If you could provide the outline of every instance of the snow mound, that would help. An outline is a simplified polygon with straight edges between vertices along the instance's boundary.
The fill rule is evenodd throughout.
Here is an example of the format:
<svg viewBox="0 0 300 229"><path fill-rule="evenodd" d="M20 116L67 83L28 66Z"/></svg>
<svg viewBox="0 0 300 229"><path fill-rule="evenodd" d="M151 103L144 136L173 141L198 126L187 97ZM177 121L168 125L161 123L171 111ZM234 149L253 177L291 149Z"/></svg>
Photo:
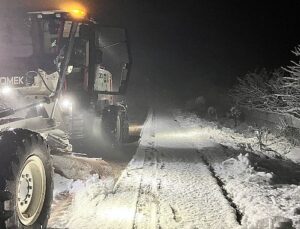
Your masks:
<svg viewBox="0 0 300 229"><path fill-rule="evenodd" d="M272 173L260 172L255 171L253 167L252 167L248 157L248 154L244 155L240 154L237 158L231 158L226 160L221 163L214 164L214 169L217 174L221 177L226 180L229 179L241 179L245 181L246 182L251 182L253 181L257 183L262 183L271 182L273 175Z"/></svg>
<svg viewBox="0 0 300 229"><path fill-rule="evenodd" d="M300 199L300 186L287 184L283 185L272 185L271 179L272 181L273 174L265 172L261 172L255 171L253 167L250 165L249 160L246 156L239 155L238 158L232 158L225 161L220 164L215 164L214 169L217 175L225 183L224 187L230 195L233 200L239 207L241 212L243 212L244 216L242 220L242 225L246 226L246 228L268 228L269 225L282 224L283 222L292 224L292 220L296 226L300 219L299 215L294 214L295 210L299 207Z"/></svg>
<svg viewBox="0 0 300 229"><path fill-rule="evenodd" d="M100 179L98 175L94 174L85 180L74 180L65 178L55 173L54 180L54 200L52 208L52 212L51 216L49 220L49 228L81 228L80 223L84 217L85 221L93 220L97 211L97 205L99 205L101 201L103 201L107 195L109 193L113 190L114 182L113 178Z"/></svg>

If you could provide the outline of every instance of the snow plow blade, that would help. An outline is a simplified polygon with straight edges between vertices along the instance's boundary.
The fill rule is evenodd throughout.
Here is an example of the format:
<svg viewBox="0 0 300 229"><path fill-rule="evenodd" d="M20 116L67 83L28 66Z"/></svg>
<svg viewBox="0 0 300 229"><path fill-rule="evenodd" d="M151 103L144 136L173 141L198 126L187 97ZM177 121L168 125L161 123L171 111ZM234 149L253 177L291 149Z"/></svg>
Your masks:
<svg viewBox="0 0 300 229"><path fill-rule="evenodd" d="M110 165L102 159L98 158L90 158L71 155L52 155L54 168L54 172L66 178L76 180L80 179L81 180L85 180L92 175L97 174L101 178L107 177L112 175L112 169Z"/></svg>

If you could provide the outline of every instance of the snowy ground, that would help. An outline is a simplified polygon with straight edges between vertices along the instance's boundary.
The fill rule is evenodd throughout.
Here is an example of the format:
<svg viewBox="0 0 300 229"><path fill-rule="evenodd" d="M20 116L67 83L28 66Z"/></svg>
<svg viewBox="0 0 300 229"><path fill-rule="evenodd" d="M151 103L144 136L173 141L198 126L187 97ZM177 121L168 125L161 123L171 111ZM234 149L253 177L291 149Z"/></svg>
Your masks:
<svg viewBox="0 0 300 229"><path fill-rule="evenodd" d="M283 139L277 139L273 136L269 136L275 142L271 146L273 151L260 151L257 139L255 133L250 134L249 128L245 129L244 134L238 133L231 129L219 127L214 123L203 120L192 114L175 111L176 119L184 129L189 130L187 138L192 139L193 143L205 159L215 174L220 180L225 191L241 213L241 225L247 228L273 228L272 225L281 228L292 228L292 223L295 228L300 228L300 166L292 161L281 159L277 159L279 153L283 158L288 158L290 151L297 152L290 143ZM210 139L212 146L207 146L203 145L203 139ZM294 155L293 159L299 159Z"/></svg>
<svg viewBox="0 0 300 229"><path fill-rule="evenodd" d="M171 112L162 109L150 114L143 129L140 145L134 157L122 174L118 182L114 183L113 178L100 179L95 175L90 177L85 181L72 181L56 175L55 182L55 200L53 206L53 211L49 223L49 228L114 228L202 228L293 228L300 228L300 166L294 162L262 155L257 149L254 137L235 133L232 129L219 128L216 124L204 121L191 114L175 111ZM275 157L278 152L287 155L287 142L277 143Z"/></svg>

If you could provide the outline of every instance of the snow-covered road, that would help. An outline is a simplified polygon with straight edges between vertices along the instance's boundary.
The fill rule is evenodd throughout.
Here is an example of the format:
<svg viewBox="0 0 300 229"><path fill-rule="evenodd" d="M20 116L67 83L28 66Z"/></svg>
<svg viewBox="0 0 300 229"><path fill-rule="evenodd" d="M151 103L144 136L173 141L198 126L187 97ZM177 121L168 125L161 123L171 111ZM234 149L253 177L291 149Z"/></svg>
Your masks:
<svg viewBox="0 0 300 229"><path fill-rule="evenodd" d="M274 205L274 198L270 197L271 204L263 202L257 209L260 200L264 200L264 193L255 182L259 180L262 184L270 175L266 173L257 174L252 171L251 176L255 181L251 186L237 178L231 179L230 169L241 169L240 176L244 179L248 179L243 172L247 164L247 158L241 157L235 161L237 165L225 167L233 161L230 161L226 164L221 164L228 159L228 154L219 143L208 137L201 137L194 132L191 137L191 129L182 117L174 117L171 111L160 109L160 111L150 112L143 129L140 145L134 157L122 174L118 182L114 185L111 179L101 180L94 176L87 182L74 182L68 186L68 193L72 198L63 199L62 194L58 195L54 204L61 205L62 199L65 203L64 207L60 207L59 213L55 211L50 220L50 228L110 228L115 229L122 228L197 228L202 229L219 228L266 228L266 222L270 229L275 227L271 217L259 225L249 219L256 214L261 214L260 209L265 211L269 208L270 214L282 213ZM296 209L300 188L294 184L292 187L283 186L281 192L294 193L294 201L289 201L287 195L285 203L292 210ZM257 192L258 198L252 198L256 194L249 195L250 199L246 197L237 196L237 189L244 189L240 192L245 196L245 192ZM268 192L269 187L265 185L262 189ZM270 195L276 196L274 190ZM252 200L254 207L243 205L251 205ZM285 226L290 225L287 221Z"/></svg>
<svg viewBox="0 0 300 229"><path fill-rule="evenodd" d="M134 227L139 228L238 228L238 223L236 219L236 212L230 205L224 196L220 187L199 154L194 148L192 144L182 138L174 138L173 136L177 134L183 134L182 129L172 117L172 115L167 113L157 113L152 116L152 120L147 124L149 125L144 133L148 135L147 141L143 142L143 146L147 146L144 151L144 160L135 220Z"/></svg>

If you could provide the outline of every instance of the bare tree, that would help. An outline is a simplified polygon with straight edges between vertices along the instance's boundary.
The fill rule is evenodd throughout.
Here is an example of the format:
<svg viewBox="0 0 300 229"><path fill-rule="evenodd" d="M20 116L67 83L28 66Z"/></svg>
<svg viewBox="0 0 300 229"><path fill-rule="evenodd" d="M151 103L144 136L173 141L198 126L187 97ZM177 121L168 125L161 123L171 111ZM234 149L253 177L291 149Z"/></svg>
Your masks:
<svg viewBox="0 0 300 229"><path fill-rule="evenodd" d="M238 78L238 84L230 91L230 95L238 105L246 107L250 109L256 108L257 109L267 111L272 111L280 113L288 113L297 117L300 117L300 62L298 59L298 63L294 61L291 61L292 65L285 68L275 70L272 72L267 72L265 69L246 74L243 78ZM300 56L300 45L292 51L295 56L299 58Z"/></svg>

